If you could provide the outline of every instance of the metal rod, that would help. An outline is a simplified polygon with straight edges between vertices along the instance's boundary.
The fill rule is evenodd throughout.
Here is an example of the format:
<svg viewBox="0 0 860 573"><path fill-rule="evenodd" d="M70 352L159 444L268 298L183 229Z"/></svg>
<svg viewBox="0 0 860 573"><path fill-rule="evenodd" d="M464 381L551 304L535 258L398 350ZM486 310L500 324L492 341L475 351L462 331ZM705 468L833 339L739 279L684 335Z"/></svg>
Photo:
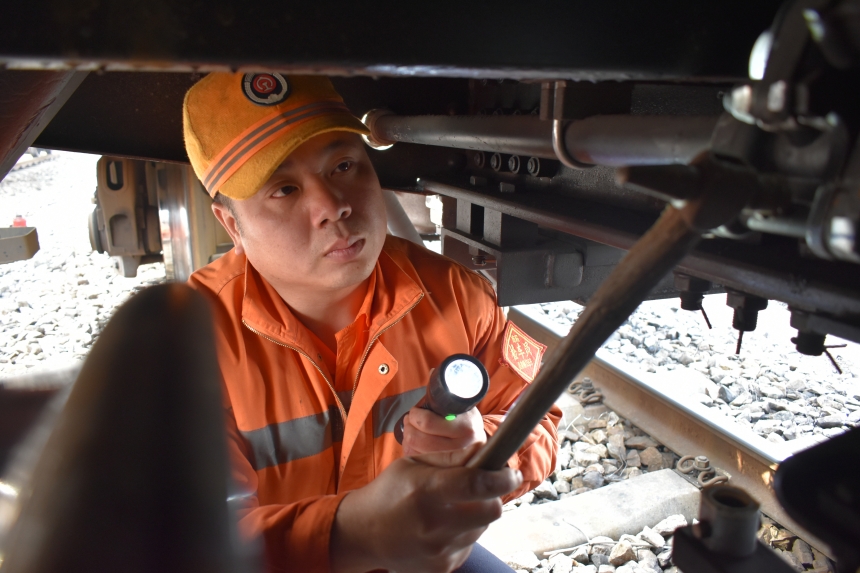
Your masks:
<svg viewBox="0 0 860 573"><path fill-rule="evenodd" d="M698 242L701 234L689 226L682 212L670 207L630 251L603 283L573 327L536 378L521 396L516 407L509 413L504 423L469 463L470 467L494 470L502 468L553 405L558 397L589 362L602 344L630 315L653 288Z"/></svg>
<svg viewBox="0 0 860 573"><path fill-rule="evenodd" d="M805 239L808 228L807 218L801 217L761 217L753 214L742 220L746 227L753 231L776 234L789 237Z"/></svg>
<svg viewBox="0 0 860 573"><path fill-rule="evenodd" d="M55 571L136 571L232 573L240 569L232 532L233 519L226 503L230 481L223 413L211 315L206 298L183 284L153 286L133 297L116 312L93 347L43 449L32 469L32 481L20 484L20 514L4 544L3 573L45 573Z"/></svg>
<svg viewBox="0 0 860 573"><path fill-rule="evenodd" d="M711 135L717 121L717 116L690 116L686 117L607 115L572 121L564 127L565 152L579 163L612 166L687 163L709 147ZM558 159L552 144L553 122L543 121L538 116L408 116L368 114L373 140L381 142L403 142L510 154L547 159Z"/></svg>

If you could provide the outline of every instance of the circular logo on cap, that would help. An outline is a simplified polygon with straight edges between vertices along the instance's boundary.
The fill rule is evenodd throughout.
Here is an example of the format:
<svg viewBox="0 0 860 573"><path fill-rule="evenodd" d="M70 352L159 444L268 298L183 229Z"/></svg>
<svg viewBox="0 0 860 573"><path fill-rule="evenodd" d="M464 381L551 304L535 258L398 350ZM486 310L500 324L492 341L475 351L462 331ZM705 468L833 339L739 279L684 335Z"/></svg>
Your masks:
<svg viewBox="0 0 860 573"><path fill-rule="evenodd" d="M290 84L280 73L246 73L243 78L243 92L249 100L258 105L268 106L275 105L282 102L289 96L290 90Z"/></svg>

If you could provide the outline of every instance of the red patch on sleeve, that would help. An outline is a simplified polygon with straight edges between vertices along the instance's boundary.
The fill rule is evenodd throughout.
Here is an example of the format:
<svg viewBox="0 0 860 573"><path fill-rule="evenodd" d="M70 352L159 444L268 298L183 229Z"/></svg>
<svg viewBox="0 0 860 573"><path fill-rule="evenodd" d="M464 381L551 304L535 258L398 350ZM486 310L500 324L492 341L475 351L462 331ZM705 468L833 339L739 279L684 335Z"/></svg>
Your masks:
<svg viewBox="0 0 860 573"><path fill-rule="evenodd" d="M508 320L503 336L503 345L501 362L513 370L528 382L533 381L540 369L541 361L547 347L532 338L512 322Z"/></svg>

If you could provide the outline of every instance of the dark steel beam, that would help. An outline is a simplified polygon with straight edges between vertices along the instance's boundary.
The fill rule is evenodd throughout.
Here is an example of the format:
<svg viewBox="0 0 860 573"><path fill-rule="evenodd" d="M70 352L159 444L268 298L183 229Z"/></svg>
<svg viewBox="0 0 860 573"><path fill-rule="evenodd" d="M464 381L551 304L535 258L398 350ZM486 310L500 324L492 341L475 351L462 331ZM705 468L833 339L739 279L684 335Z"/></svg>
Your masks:
<svg viewBox="0 0 860 573"><path fill-rule="evenodd" d="M801 309L829 314L850 321L860 320L860 276L855 265L799 256L796 240L777 237L770 237L754 248L747 244L725 239L711 239L700 242L696 249L679 263L678 270L724 286L759 296L782 301ZM543 227L595 241L625 250L630 248L654 220L649 215L616 208L609 213L605 207L548 193L501 194L475 190L462 186L421 179L417 184L421 190L463 200L533 222Z"/></svg>
<svg viewBox="0 0 860 573"><path fill-rule="evenodd" d="M403 75L493 78L613 80L702 78L745 79L749 54L757 36L770 26L781 1L713 0L693 3L682 0L670 0L656 4L592 2L490 5L446 0L441 2L381 2L345 3L332 0L290 4L277 0L202 2L104 0L96 3L85 0L69 0L47 4L20 2L5 6L0 25L0 61L38 65L62 63L123 69L198 71L241 67L304 70L330 74Z"/></svg>
<svg viewBox="0 0 860 573"><path fill-rule="evenodd" d="M600 115L572 122L565 126L564 139L566 151L581 163L605 166L686 164L708 148L717 117L707 116L655 116ZM371 114L368 122L374 139L380 142L403 142L509 154L546 159L558 159L553 149L551 137L552 123L535 116L404 116Z"/></svg>
<svg viewBox="0 0 860 573"><path fill-rule="evenodd" d="M4 178L22 155L63 106L87 75L87 72L61 71L28 71L0 70L0 181Z"/></svg>

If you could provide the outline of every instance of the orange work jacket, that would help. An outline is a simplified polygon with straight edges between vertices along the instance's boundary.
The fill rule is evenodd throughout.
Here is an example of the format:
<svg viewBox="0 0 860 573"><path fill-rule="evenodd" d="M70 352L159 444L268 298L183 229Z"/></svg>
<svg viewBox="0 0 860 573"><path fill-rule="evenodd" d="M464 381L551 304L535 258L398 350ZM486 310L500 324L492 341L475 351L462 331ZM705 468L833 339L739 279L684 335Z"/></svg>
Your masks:
<svg viewBox="0 0 860 573"><path fill-rule="evenodd" d="M479 358L492 378L488 394L478 406L488 435L492 434L527 383L500 361L505 317L495 303L495 292L482 277L445 257L401 239L388 236L371 277L367 295L355 322L337 334L336 373L329 372L310 331L296 318L278 294L242 256L232 251L191 276L190 284L207 295L213 303L218 358L225 387L229 447L234 476L240 490L240 528L244 534L264 537L267 564L271 570L328 572L330 531L338 504L348 492L368 484L403 452L393 433L396 422L423 397L430 371L452 353L467 353ZM552 410L508 464L522 471L525 483L508 498L519 496L539 484L555 467L560 410Z"/></svg>

